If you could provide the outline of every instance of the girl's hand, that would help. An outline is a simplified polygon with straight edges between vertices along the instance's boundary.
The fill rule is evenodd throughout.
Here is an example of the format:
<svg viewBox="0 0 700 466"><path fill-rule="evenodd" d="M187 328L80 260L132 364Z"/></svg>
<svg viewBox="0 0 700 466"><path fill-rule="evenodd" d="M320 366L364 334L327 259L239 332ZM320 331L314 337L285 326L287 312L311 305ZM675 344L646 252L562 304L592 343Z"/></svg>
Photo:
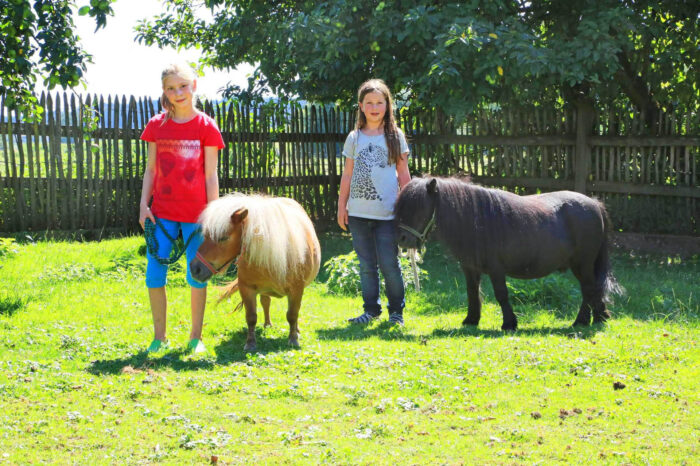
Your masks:
<svg viewBox="0 0 700 466"><path fill-rule="evenodd" d="M140 206L139 222L141 227L145 230L145 219L148 218L155 224L155 218L147 204L142 203Z"/></svg>
<svg viewBox="0 0 700 466"><path fill-rule="evenodd" d="M337 222L341 229L347 232L348 216L347 208L339 205L338 207L337 218Z"/></svg>

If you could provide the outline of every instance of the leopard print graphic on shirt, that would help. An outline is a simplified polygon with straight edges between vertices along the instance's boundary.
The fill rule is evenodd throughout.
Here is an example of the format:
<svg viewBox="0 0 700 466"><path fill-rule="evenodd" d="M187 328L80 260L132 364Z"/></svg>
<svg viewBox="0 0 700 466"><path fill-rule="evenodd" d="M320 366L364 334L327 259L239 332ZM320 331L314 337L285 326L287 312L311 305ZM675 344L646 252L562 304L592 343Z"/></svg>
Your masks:
<svg viewBox="0 0 700 466"><path fill-rule="evenodd" d="M370 200L382 200L376 189L372 179L372 167L386 168L387 164L387 153L385 148L371 143L357 153L353 173L353 182L351 186L350 198L354 198Z"/></svg>

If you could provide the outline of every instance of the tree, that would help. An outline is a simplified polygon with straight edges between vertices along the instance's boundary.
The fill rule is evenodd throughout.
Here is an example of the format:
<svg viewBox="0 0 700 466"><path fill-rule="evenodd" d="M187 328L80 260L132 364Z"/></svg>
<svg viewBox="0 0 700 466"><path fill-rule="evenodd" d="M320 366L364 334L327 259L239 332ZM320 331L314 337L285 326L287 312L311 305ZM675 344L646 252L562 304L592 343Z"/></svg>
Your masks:
<svg viewBox="0 0 700 466"><path fill-rule="evenodd" d="M382 76L399 96L419 105L436 106L458 117L485 103L518 100L545 103L562 98L571 103L611 101L623 92L637 108L648 111L686 106L696 109L700 100L698 85L699 5L695 0L582 0L578 2L507 0L474 0L466 2L402 0L281 1L277 0L204 0L214 19L204 20L196 15L196 0L166 0L167 11L152 21L139 24L137 40L161 46L202 47L204 64L225 70L246 62L258 66L246 90L232 89L240 94L259 95L264 91L322 101L354 101L354 91L363 79Z"/></svg>
<svg viewBox="0 0 700 466"><path fill-rule="evenodd" d="M46 87L51 90L57 85L72 87L80 84L86 64L90 62L91 56L83 51L74 30L73 13L75 6L74 2L69 0L35 0L33 4L28 0L0 0L0 77L0 96L4 97L5 105L11 108L17 107L30 113L40 111L33 90L36 82L41 76ZM80 8L79 15L89 15L95 18L97 29L105 25L107 16L113 14L111 3L116 0L90 0L90 4Z"/></svg>

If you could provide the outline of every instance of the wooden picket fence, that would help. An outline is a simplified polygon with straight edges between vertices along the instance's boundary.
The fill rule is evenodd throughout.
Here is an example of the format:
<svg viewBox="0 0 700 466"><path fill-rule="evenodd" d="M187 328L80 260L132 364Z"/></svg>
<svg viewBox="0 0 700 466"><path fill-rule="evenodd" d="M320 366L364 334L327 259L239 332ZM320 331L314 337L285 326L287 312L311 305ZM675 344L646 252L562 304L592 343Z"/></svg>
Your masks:
<svg viewBox="0 0 700 466"><path fill-rule="evenodd" d="M468 172L476 182L521 193L569 189L597 196L606 202L616 227L629 231L654 232L700 235L700 122L697 115L666 115L652 134L642 126L643 116L625 109L608 108L597 111L567 111L541 108L481 110L457 125L438 111L415 111L409 107L397 111L398 121L409 140L411 150L410 167L413 173L451 174ZM55 230L136 232L142 176L147 154L146 144L138 139L145 124L159 110L157 102L145 97L80 96L65 94L42 94L40 101L45 110L42 120L28 123L0 103L0 233ZM258 191L297 199L317 221L333 221L336 210L338 185L343 166L342 146L348 132L354 127L354 113L334 106L269 103L253 107L235 103L205 103L203 109L219 124L225 143L218 162L221 192Z"/></svg>

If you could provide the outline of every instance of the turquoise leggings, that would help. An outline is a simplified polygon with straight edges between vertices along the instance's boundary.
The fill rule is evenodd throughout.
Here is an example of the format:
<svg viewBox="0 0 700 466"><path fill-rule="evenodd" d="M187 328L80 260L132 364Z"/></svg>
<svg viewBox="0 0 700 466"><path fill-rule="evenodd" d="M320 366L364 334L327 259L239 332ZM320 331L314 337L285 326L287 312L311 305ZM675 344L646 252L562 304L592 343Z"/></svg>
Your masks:
<svg viewBox="0 0 700 466"><path fill-rule="evenodd" d="M163 227L172 238L176 238L181 230L185 242L193 233L194 235L186 250L186 257L187 265L186 280L191 287L198 288L202 288L206 287L206 283L202 283L193 279L190 272L190 262L195 257L197 250L203 241L203 238L199 232L199 225L195 223L180 222L163 219L161 217L160 222ZM168 266L162 265L148 251L147 256L148 260L146 272L146 286L149 288L159 288L165 286L167 279L167 274ZM155 231L155 237L158 243L158 249L157 253L160 258L168 258L173 247L172 242L168 239L160 227L156 226Z"/></svg>

